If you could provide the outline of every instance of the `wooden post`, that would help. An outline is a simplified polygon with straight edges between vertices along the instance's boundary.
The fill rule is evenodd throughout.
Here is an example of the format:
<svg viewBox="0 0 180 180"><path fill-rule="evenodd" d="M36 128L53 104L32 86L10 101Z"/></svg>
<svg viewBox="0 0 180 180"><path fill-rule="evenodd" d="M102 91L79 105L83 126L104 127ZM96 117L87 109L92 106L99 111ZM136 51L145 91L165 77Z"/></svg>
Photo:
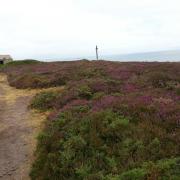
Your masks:
<svg viewBox="0 0 180 180"><path fill-rule="evenodd" d="M96 44L96 59L98 60L99 59L98 50L98 46Z"/></svg>

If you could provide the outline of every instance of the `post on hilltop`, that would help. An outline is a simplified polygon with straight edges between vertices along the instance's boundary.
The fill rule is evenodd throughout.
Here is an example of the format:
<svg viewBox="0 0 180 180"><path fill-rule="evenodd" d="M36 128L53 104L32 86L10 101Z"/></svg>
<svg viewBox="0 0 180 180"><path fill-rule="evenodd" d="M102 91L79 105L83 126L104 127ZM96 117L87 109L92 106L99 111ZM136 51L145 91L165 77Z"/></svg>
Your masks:
<svg viewBox="0 0 180 180"><path fill-rule="evenodd" d="M96 59L98 60L99 59L98 50L98 46L96 44Z"/></svg>

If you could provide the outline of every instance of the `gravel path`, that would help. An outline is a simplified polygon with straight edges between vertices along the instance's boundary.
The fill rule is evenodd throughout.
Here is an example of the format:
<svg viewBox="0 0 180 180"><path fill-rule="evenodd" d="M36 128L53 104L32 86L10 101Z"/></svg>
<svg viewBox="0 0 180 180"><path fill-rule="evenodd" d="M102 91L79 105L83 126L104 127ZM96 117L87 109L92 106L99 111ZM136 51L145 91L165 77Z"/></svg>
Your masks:
<svg viewBox="0 0 180 180"><path fill-rule="evenodd" d="M37 92L37 90L18 90L9 86L7 80L6 76L0 73L0 179L5 180L29 180L29 172L30 168L33 158L33 153L35 149L36 141L36 137L38 132L42 125L42 122L45 118L45 114L37 113L28 109L28 106L31 99Z"/></svg>

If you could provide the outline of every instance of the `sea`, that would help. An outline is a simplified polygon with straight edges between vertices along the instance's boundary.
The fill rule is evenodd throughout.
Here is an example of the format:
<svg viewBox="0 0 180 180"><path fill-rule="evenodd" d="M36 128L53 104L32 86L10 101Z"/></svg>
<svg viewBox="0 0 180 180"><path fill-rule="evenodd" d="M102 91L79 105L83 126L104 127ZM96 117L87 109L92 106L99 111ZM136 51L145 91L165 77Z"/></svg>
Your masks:
<svg viewBox="0 0 180 180"><path fill-rule="evenodd" d="M108 54L108 55L104 53L104 55L101 51L99 54L99 60L119 61L124 62L128 61L132 61L137 62L135 61L148 62L152 62L156 61L161 62L180 62L180 50L173 50L169 51L163 51L149 52L139 53L121 54ZM96 60L96 55L94 51L94 55L88 56L88 55L76 57L74 56L58 58L54 57L44 59L46 60L44 61L65 61L80 60L84 59L91 60Z"/></svg>
<svg viewBox="0 0 180 180"><path fill-rule="evenodd" d="M128 54L112 55L102 55L101 59L117 61L149 61L160 61L164 62L168 61L173 62L180 62L180 50L176 51L163 51L153 52L137 53Z"/></svg>

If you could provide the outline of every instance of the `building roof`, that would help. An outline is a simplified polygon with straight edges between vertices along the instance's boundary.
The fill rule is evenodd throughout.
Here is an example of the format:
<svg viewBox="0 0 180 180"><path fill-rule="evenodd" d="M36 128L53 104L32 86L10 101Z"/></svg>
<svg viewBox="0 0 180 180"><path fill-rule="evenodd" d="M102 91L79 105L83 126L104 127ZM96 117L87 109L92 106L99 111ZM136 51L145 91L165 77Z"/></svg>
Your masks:
<svg viewBox="0 0 180 180"><path fill-rule="evenodd" d="M0 58L1 60L6 59L11 59L13 58L9 55L0 55Z"/></svg>

